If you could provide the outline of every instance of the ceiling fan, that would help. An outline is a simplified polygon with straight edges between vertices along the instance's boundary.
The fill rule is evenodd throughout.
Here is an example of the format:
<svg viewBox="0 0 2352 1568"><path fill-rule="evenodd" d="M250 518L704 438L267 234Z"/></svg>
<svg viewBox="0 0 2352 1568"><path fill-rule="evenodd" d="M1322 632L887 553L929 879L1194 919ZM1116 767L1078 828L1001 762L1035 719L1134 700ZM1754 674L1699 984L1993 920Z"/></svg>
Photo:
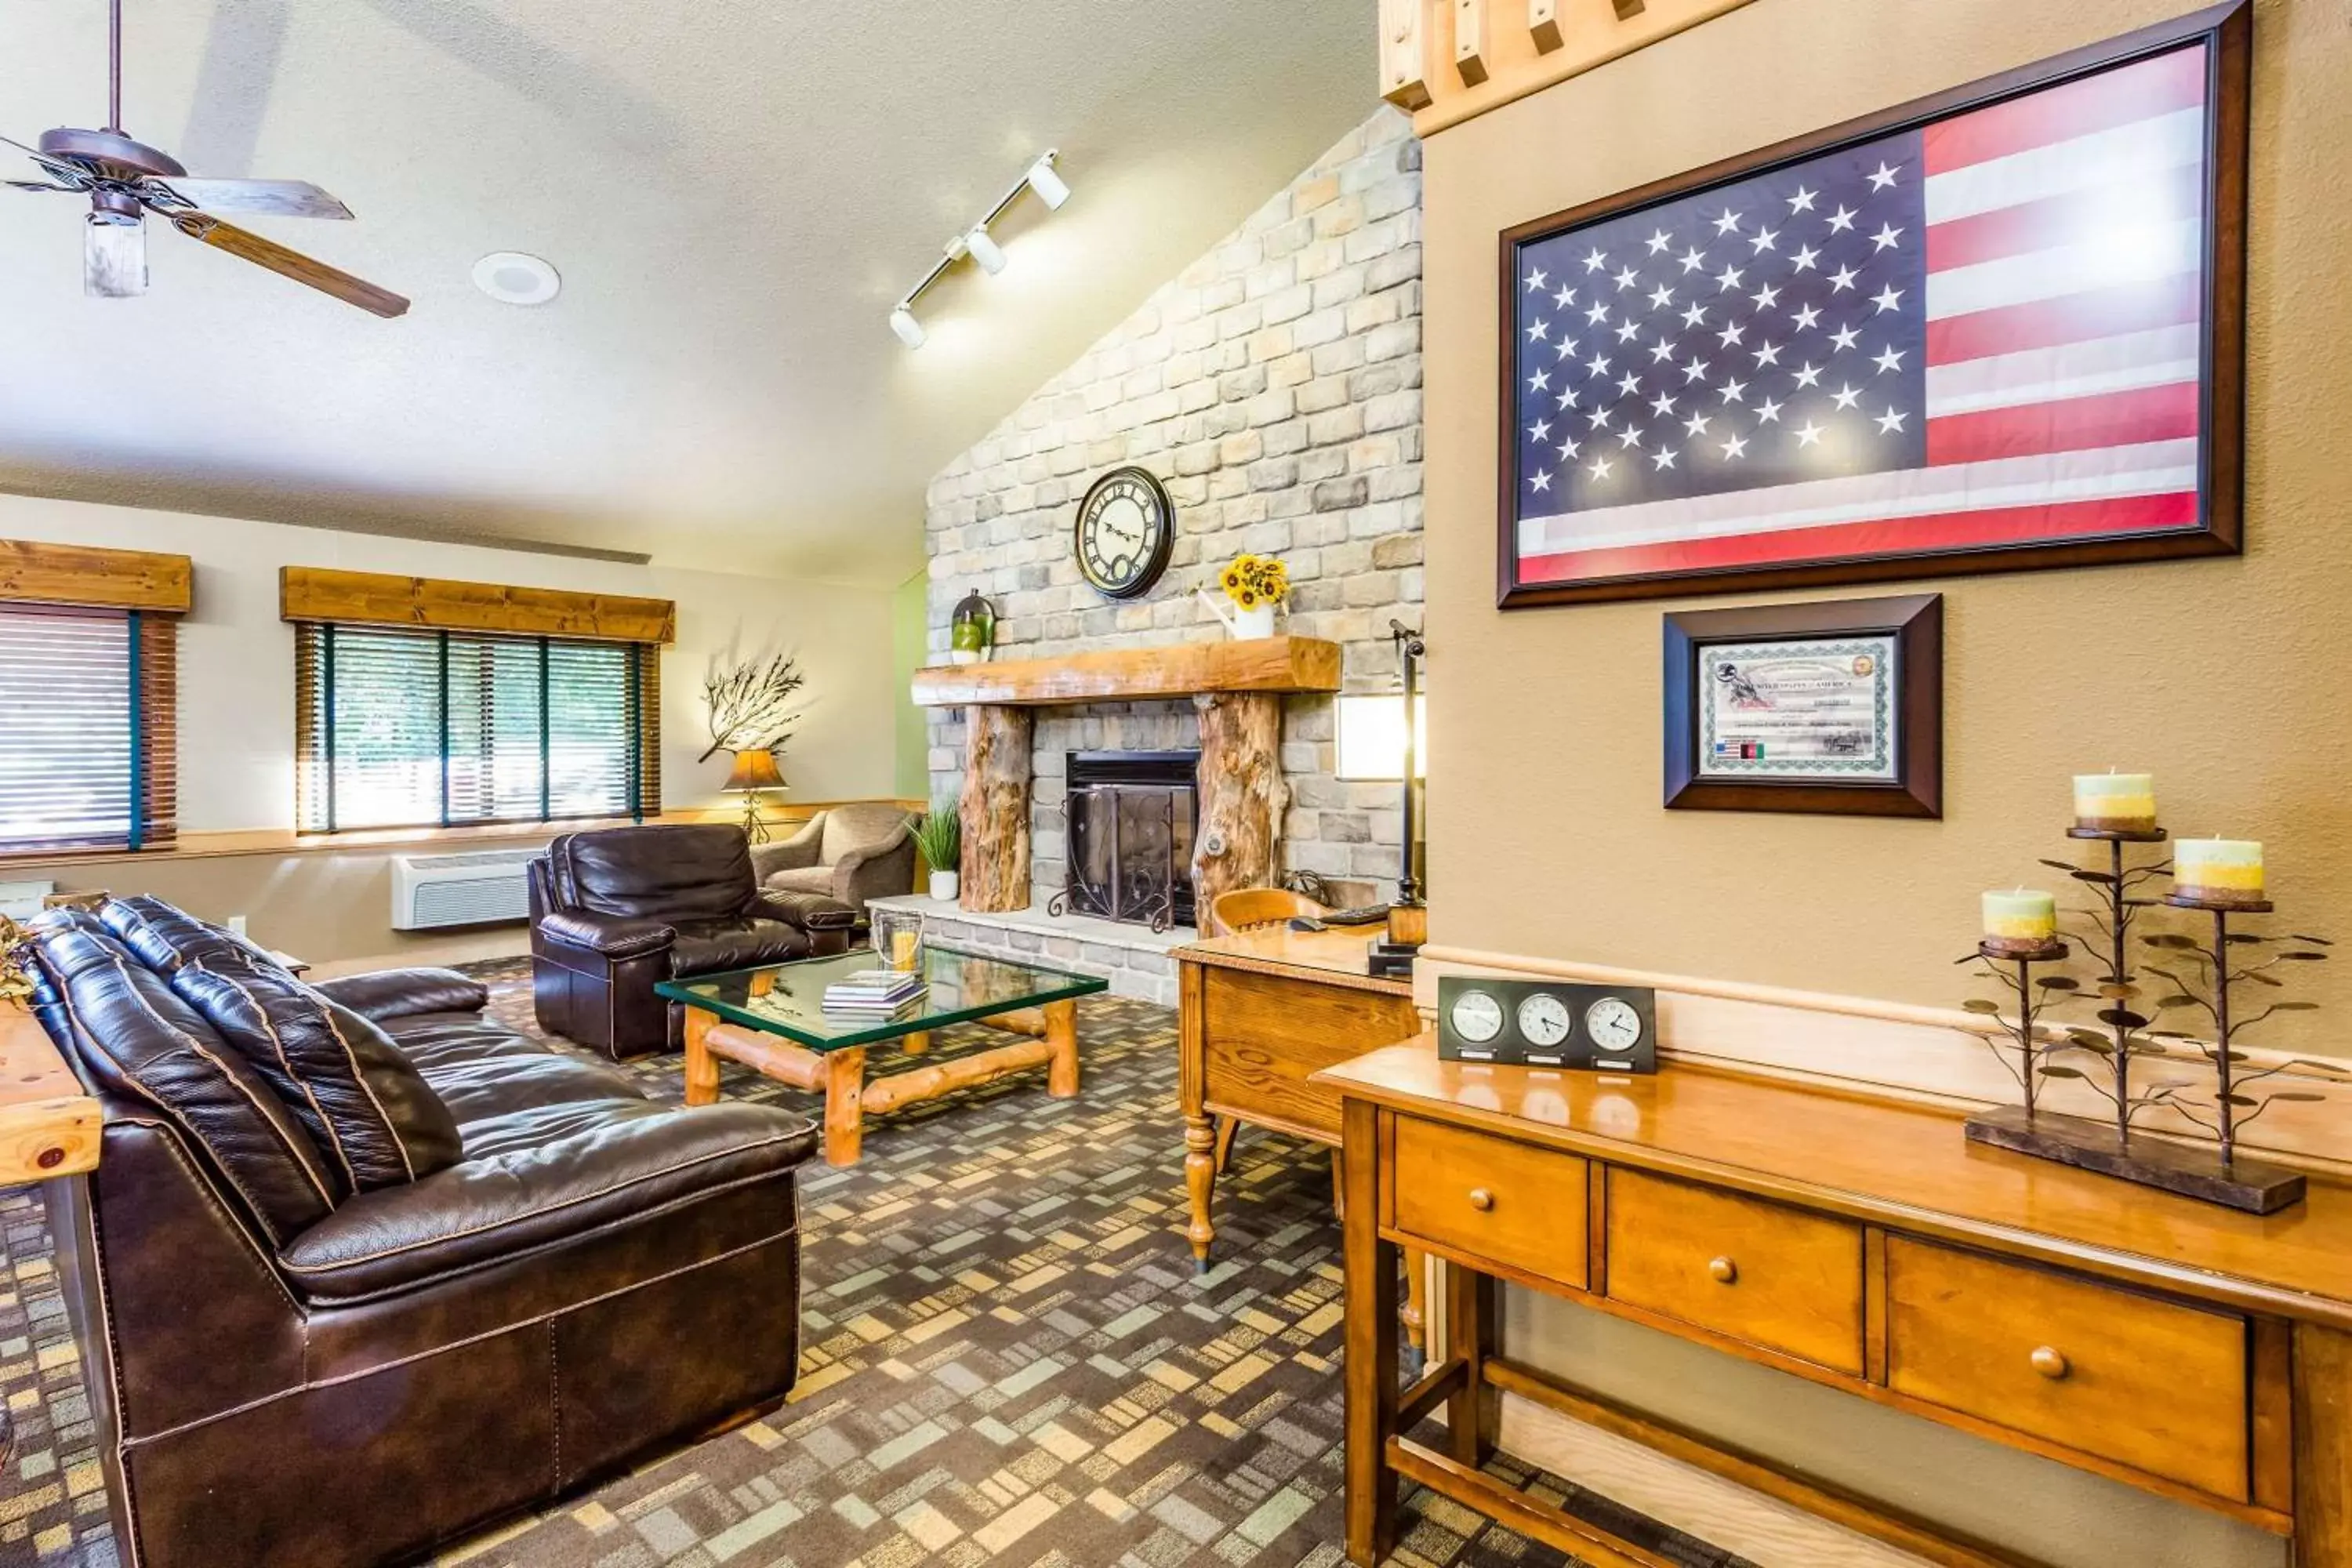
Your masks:
<svg viewBox="0 0 2352 1568"><path fill-rule="evenodd" d="M121 0L110 0L110 115L105 130L60 128L43 132L35 147L1 135L0 142L27 153L49 178L47 182L0 181L19 190L84 195L91 204L85 229L85 292L94 297L121 298L144 294L148 286L144 217L152 211L183 234L389 320L408 310L409 300L215 216L214 211L347 220L354 216L343 204L315 184L299 181L195 179L172 156L121 132Z"/></svg>

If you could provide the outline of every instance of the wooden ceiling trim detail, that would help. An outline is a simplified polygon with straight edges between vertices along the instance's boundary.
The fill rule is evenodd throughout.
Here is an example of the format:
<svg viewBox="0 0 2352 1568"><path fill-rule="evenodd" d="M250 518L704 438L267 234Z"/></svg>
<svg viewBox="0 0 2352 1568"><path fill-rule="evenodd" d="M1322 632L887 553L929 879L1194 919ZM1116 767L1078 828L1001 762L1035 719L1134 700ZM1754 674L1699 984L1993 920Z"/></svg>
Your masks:
<svg viewBox="0 0 2352 1568"><path fill-rule="evenodd" d="M1413 114L1415 133L1425 137L1747 5L1751 0L1381 0L1379 77L1383 98Z"/></svg>
<svg viewBox="0 0 2352 1568"><path fill-rule="evenodd" d="M533 587L503 585L289 565L281 569L281 618L287 621L399 626L530 636L554 636L639 643L669 644L676 637L675 605L667 600Z"/></svg>
<svg viewBox="0 0 2352 1568"><path fill-rule="evenodd" d="M192 605L193 567L190 556L16 540L0 540L0 601L180 614L188 613Z"/></svg>
<svg viewBox="0 0 2352 1568"><path fill-rule="evenodd" d="M1297 636L1091 651L1059 658L925 668L914 675L913 700L919 706L1047 706L1233 692L1289 693L1338 691L1340 683L1341 650L1337 643Z"/></svg>

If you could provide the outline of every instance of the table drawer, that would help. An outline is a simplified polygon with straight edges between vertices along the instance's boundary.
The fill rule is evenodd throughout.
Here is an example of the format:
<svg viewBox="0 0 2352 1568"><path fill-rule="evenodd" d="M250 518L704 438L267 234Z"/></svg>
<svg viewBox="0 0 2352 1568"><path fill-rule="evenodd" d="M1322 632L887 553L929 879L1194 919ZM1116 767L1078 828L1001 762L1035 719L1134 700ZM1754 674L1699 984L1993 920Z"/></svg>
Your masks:
<svg viewBox="0 0 2352 1568"><path fill-rule="evenodd" d="M2145 1296L2084 1279L1896 1237L1887 1240L1889 1384L1901 1393L2239 1501L2247 1499L2249 1462L2248 1325L2242 1317Z"/></svg>
<svg viewBox="0 0 2352 1568"><path fill-rule="evenodd" d="M1410 998L1243 971L1208 969L1203 975L1202 1004L1208 1046L1203 1065L1203 1097L1210 1105L1241 1113L1244 1120L1265 1119L1337 1142L1340 1129L1338 1094L1307 1080L1317 1071L1416 1034L1421 1022Z"/></svg>
<svg viewBox="0 0 2352 1568"><path fill-rule="evenodd" d="M1855 1376L1863 1373L1864 1277L1862 1226L1761 1200L1612 1167L1608 1181L1606 1293L1611 1299Z"/></svg>
<svg viewBox="0 0 2352 1568"><path fill-rule="evenodd" d="M1395 1228L1442 1247L1509 1267L1532 1277L1580 1289L1587 1285L1587 1162L1578 1156L1480 1132L1402 1116L1394 1122L1390 1213Z"/></svg>

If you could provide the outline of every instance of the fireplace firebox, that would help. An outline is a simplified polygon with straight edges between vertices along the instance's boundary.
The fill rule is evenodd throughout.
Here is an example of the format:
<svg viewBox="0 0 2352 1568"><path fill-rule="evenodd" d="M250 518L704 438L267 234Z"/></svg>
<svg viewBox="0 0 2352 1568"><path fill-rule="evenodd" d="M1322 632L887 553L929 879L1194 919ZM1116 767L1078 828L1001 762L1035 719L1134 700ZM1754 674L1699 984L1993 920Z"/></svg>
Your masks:
<svg viewBox="0 0 2352 1568"><path fill-rule="evenodd" d="M1050 915L1077 913L1117 921L1148 925L1155 931L1197 923L1192 867L1198 820L1197 752L1069 752L1064 813L1067 866L1064 888L1047 904Z"/></svg>

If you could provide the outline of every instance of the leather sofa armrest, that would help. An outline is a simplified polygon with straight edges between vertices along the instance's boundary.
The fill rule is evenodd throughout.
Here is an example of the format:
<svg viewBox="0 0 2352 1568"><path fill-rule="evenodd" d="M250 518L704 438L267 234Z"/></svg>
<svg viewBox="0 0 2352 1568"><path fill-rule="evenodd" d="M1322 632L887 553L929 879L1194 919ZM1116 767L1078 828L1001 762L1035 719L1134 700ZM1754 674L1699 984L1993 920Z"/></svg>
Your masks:
<svg viewBox="0 0 2352 1568"><path fill-rule="evenodd" d="M814 931L848 930L857 924L858 911L852 906L824 895L764 889L751 911Z"/></svg>
<svg viewBox="0 0 2352 1568"><path fill-rule="evenodd" d="M482 1011L488 1000L488 990L482 983L446 967L420 967L373 972L317 982L310 989L374 1022L427 1013Z"/></svg>
<svg viewBox="0 0 2352 1568"><path fill-rule="evenodd" d="M791 837L771 843L753 845L751 851L756 882L762 883L775 871L808 868L819 864L824 815L820 813Z"/></svg>
<svg viewBox="0 0 2352 1568"><path fill-rule="evenodd" d="M625 960L664 951L675 942L677 933L669 923L652 918L610 916L578 910L557 910L541 917L538 929L549 938L591 951L609 960Z"/></svg>

